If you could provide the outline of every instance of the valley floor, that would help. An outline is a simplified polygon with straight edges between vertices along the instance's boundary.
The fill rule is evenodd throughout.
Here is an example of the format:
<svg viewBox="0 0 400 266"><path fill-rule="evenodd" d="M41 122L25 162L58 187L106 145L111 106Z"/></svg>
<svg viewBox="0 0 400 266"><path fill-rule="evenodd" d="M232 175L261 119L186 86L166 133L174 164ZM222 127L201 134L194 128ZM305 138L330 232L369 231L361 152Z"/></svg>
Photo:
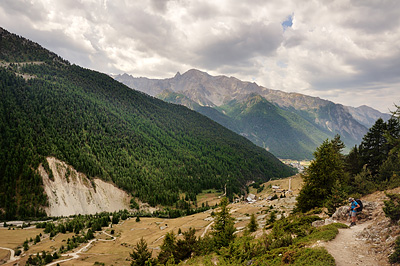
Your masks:
<svg viewBox="0 0 400 266"><path fill-rule="evenodd" d="M179 229L186 231L191 227L196 229L196 236L203 236L211 227L212 222L211 210L202 213L174 219L150 218L142 218L137 223L134 218L126 220L117 225L113 225L113 228L107 228L102 232L98 232L96 236L97 241L82 245L69 254L70 257L61 257L58 261L72 258L59 264L66 266L73 265L93 265L97 262L106 265L130 265L130 253L137 242L143 237L152 251L154 256L158 255L165 234L172 231L176 234ZM382 225L388 226L387 220L382 213L382 207L385 196L383 192L378 192L373 195L367 196L364 200L376 202L377 207L373 214L366 220L361 221L355 226L348 229L339 229L339 233L335 239L329 242L321 242L317 245L325 247L335 259L338 266L369 265L385 266L389 265L386 259L391 250L386 250L387 239L394 239L399 230L391 228L393 236L383 235L387 231L383 231ZM258 237L263 234L266 221L269 217L265 210L273 209L277 211L278 216L288 215L296 203L295 196L273 200L266 200L268 193L260 193L261 198L253 204L241 202L230 205L232 215L236 221L235 226L239 232L245 228L249 222L251 214L255 214L260 229L253 234ZM0 228L0 247L14 249L21 245L25 240L43 232L43 229L30 228L10 230ZM15 257L23 266L30 254L35 254L43 250L50 251L59 249L61 245L65 245L67 238L71 238L73 234L59 234L51 240L49 236L44 235L41 242L31 246L28 251L22 253L22 257ZM10 259L10 251L0 250L0 264ZM5 265L14 265L15 261L8 261ZM116 232L110 236L112 230ZM349 222L341 221L347 224ZM373 230L382 230L377 232Z"/></svg>

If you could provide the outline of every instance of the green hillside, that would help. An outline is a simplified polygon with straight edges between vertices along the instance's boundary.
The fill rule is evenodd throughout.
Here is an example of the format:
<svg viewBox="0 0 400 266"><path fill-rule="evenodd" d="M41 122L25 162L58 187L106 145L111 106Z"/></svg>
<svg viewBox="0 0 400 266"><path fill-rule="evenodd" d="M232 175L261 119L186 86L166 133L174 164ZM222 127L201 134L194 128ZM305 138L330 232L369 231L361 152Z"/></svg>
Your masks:
<svg viewBox="0 0 400 266"><path fill-rule="evenodd" d="M311 157L315 148L326 139L330 137L329 133L324 133L322 129L318 128L300 116L277 107L259 95L252 95L242 101L232 101L227 104L220 107L226 115L232 118L240 124L242 128L242 132L253 142L259 146L267 148L277 156L281 158L287 158L302 159Z"/></svg>
<svg viewBox="0 0 400 266"><path fill-rule="evenodd" d="M171 205L179 199L179 194L185 192L192 201L201 190L211 188L222 188L226 183L229 196L238 192L248 180L267 180L273 177L284 177L292 174L292 170L284 165L272 155L249 141L205 117L185 107L167 103L130 89L106 75L71 64L38 45L0 29L0 200L0 218L12 219L44 215L40 208L47 203L42 187L42 181L36 170L46 156L53 156L68 163L91 178L96 177L111 181L120 187L152 205L160 204Z"/></svg>
<svg viewBox="0 0 400 266"><path fill-rule="evenodd" d="M237 121L236 121L215 108L206 106L202 106L182 94L166 90L162 93L158 94L156 97L164 101L185 106L193 110L202 114L223 126L239 134L241 133L241 128Z"/></svg>
<svg viewBox="0 0 400 266"><path fill-rule="evenodd" d="M278 107L259 95L251 95L241 100L233 100L224 105L215 108L202 106L192 101L185 96L177 93L164 91L162 94L156 96L165 101L184 105L208 117L235 132L244 136L259 146L267 149L280 158L285 158L300 159L311 158L314 151L325 139L333 137L333 133L318 127L295 112L290 112Z"/></svg>

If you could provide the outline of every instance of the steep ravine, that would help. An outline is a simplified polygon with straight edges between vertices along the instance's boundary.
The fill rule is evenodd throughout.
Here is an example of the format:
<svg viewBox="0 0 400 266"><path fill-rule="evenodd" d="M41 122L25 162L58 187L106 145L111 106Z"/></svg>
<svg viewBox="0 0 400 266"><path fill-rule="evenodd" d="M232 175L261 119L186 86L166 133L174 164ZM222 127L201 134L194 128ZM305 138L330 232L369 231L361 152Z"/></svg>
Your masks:
<svg viewBox="0 0 400 266"><path fill-rule="evenodd" d="M44 189L48 197L49 205L45 210L48 216L66 216L80 214L92 214L105 211L112 212L125 209L129 209L129 202L130 198L128 194L112 184L105 182L99 179L93 179L93 183L83 174L78 172L70 166L63 162L49 156L47 160L54 177L52 181L42 165L38 169L43 179Z"/></svg>

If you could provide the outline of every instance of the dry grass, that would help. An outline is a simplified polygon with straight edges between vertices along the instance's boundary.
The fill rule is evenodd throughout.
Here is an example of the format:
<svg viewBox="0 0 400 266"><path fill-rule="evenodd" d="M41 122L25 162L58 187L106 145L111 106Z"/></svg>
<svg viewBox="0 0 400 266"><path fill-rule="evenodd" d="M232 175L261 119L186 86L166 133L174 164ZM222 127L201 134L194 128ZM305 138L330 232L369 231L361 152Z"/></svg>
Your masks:
<svg viewBox="0 0 400 266"><path fill-rule="evenodd" d="M157 256L165 234L172 231L177 235L179 228L183 232L192 227L196 230L196 235L201 237L206 227L211 223L210 219L212 210L201 213L174 219L150 218L140 218L140 222L136 222L134 217L110 228L106 228L106 232L110 233L113 228L116 239L112 241L102 241L105 240L110 240L110 236L98 233L95 238L103 240L94 242L92 246L76 260L61 263L65 266L80 265L92 265L96 262L100 262L106 265L130 265L130 253L138 241L143 237L146 241L150 249L153 250L153 256ZM236 220L236 228L246 227L249 222L250 215L255 214L260 223L267 218L264 213L268 210L270 205L274 206L274 210L285 210L287 204L284 199L269 201L263 199L269 195L273 195L272 189L266 189L262 192L258 194L262 199L253 204L249 204L242 202L230 205L232 215ZM15 248L22 245L26 239L33 238L38 234L43 233L43 229L20 229L18 230L5 230L1 231L0 240L0 246L4 247ZM58 250L62 245L66 246L66 239L71 238L74 234L59 234L51 240L47 237L37 244L30 247L25 256L21 261L21 265L24 265L30 254L35 254L44 250L47 252ZM207 201L211 207L220 202L219 195L215 190L210 193L203 193L198 196L198 206ZM280 185L283 189L287 189L288 183L288 179L283 180L276 180L268 182L264 185ZM292 178L292 188L295 194L299 190L301 183L301 178L299 176ZM262 234L262 228L258 231ZM4 253L6 257L8 253Z"/></svg>
<svg viewBox="0 0 400 266"><path fill-rule="evenodd" d="M197 195L197 202L199 207L201 207L203 203L204 203L205 206L207 202L209 206L215 206L215 204L218 204L220 200L221 193L219 193L214 189L208 189L210 190L205 190L201 193Z"/></svg>
<svg viewBox="0 0 400 266"><path fill-rule="evenodd" d="M280 188L285 190L286 192L289 188L289 178L284 178L286 179L282 179L269 181L263 184L266 188L260 193L256 193L256 189L250 187L250 193L256 194L258 197L262 197L265 198L274 194L275 194L272 188L267 188L270 186L280 186ZM293 195L298 195L303 184L303 181L300 175L301 174L294 175L296 176L291 177L291 190L293 191Z"/></svg>
<svg viewBox="0 0 400 266"><path fill-rule="evenodd" d="M9 230L1 227L0 232L0 247L4 247L12 249L16 249L18 246L22 246L23 242L27 239L29 240L31 237L34 239L36 235L37 235L43 232L43 229L38 229L34 228L30 229L24 228L26 229L21 229Z"/></svg>

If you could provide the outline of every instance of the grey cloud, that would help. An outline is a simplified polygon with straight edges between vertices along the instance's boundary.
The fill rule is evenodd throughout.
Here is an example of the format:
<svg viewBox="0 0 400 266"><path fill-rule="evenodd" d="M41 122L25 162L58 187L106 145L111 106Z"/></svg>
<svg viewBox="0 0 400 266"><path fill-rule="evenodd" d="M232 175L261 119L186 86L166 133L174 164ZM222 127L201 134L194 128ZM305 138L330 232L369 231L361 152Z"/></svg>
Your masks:
<svg viewBox="0 0 400 266"><path fill-rule="evenodd" d="M393 84L400 83L400 53L394 54L388 57L382 57L368 60L363 58L357 58L349 59L358 71L358 74L352 76L353 86L366 85L372 85L376 86L378 83L382 88L386 88L389 84Z"/></svg>
<svg viewBox="0 0 400 266"><path fill-rule="evenodd" d="M125 9L118 5L110 5L109 10L111 14L112 26L119 33L122 43L124 38L132 39L137 45L137 49L143 52L146 52L158 54L158 53L163 54L168 43L174 38L172 32L173 28L171 26L162 16L155 14L151 14L142 9L140 6L131 7L130 9ZM118 38L120 37L116 36L114 37Z"/></svg>
<svg viewBox="0 0 400 266"><path fill-rule="evenodd" d="M283 43L283 45L287 48L291 48L302 44L305 39L306 39L304 35L300 33L294 32L290 29L287 29L285 33L285 39Z"/></svg>
<svg viewBox="0 0 400 266"><path fill-rule="evenodd" d="M322 91L328 91L332 89L341 89L346 91L361 92L365 90L385 91L389 88L396 89L400 83L400 55L390 57L374 59L375 60L360 58L348 58L353 67L357 69L357 73L349 75L350 74L339 74L330 76L326 75L318 76L318 70L315 68L315 76L311 83L314 88ZM400 99L395 99L399 101Z"/></svg>
<svg viewBox="0 0 400 266"><path fill-rule="evenodd" d="M220 11L218 6L210 3L204 2L199 1L199 2L192 3L192 5L188 6L187 11L186 20L191 21L203 21L211 19L215 19L215 18L220 16L221 15L221 11Z"/></svg>
<svg viewBox="0 0 400 266"><path fill-rule="evenodd" d="M2 0L0 4L0 8L4 9L5 12L9 15L15 16L16 17L21 16L29 18L30 20L37 21L41 21L45 19L46 15L46 8L40 3L33 3L32 1L22 0Z"/></svg>
<svg viewBox="0 0 400 266"><path fill-rule="evenodd" d="M281 29L280 24L269 24L267 25L262 22L257 22L250 24L243 24L238 26L235 30L228 32L227 37L221 39L221 36L216 36L211 40L204 40L204 44L195 52L200 56L199 60L202 65L214 68L226 64L231 64L235 65L248 64L249 60L257 56L268 56L274 54L277 48L279 47L283 40L282 30Z"/></svg>
<svg viewBox="0 0 400 266"><path fill-rule="evenodd" d="M352 8L344 7L342 11L345 19L343 20L342 25L345 27L350 27L368 34L373 34L379 32L390 31L399 26L400 18L399 14L400 6L400 1L373 1L359 0L357 1L351 1Z"/></svg>
<svg viewBox="0 0 400 266"><path fill-rule="evenodd" d="M32 39L48 49L58 54L62 57L68 60L72 63L78 64L89 67L90 63L90 58L89 60L90 52L81 43L70 38L66 36L64 32L60 30L44 31L32 30L30 34L34 33ZM51 35L51 38L48 36Z"/></svg>
<svg viewBox="0 0 400 266"><path fill-rule="evenodd" d="M167 9L167 5L169 1L165 0L151 0L150 3L153 9L158 12L165 13L165 12Z"/></svg>

